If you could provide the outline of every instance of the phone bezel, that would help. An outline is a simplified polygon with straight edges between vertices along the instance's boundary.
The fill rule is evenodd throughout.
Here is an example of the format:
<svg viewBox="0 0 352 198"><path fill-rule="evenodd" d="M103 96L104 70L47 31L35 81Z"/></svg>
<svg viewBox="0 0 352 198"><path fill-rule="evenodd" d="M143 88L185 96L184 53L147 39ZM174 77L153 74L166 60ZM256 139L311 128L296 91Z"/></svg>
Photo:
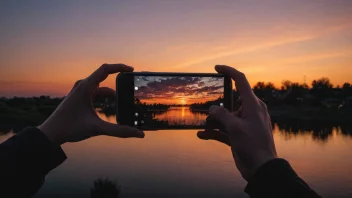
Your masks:
<svg viewBox="0 0 352 198"><path fill-rule="evenodd" d="M181 76L204 77L224 77L224 107L232 111L233 107L233 101L232 103L233 98L232 79L224 75L215 73L192 73L172 72L122 72L117 75L116 80L116 121L118 124L120 119L119 112L119 101L121 101L121 97L124 95L118 92L122 89L119 88L119 86L125 83L119 83L120 79L124 76L132 76L134 83L134 76ZM195 126L191 128L179 128L175 127L165 128L149 128L145 126L138 126L137 128L144 130L172 130L185 129L183 130L192 129L204 129L204 126ZM130 89L134 96L134 91L133 87ZM136 127L136 126L132 124L128 126ZM132 111L135 109L131 110Z"/></svg>

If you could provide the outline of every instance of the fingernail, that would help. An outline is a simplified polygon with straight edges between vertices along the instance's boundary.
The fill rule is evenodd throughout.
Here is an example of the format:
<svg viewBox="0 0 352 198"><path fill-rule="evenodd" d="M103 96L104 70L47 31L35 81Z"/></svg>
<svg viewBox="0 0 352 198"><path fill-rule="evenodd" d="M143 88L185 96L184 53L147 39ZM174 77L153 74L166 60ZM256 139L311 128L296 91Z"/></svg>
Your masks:
<svg viewBox="0 0 352 198"><path fill-rule="evenodd" d="M142 138L144 138L145 135L143 131L139 130L137 130L137 137Z"/></svg>

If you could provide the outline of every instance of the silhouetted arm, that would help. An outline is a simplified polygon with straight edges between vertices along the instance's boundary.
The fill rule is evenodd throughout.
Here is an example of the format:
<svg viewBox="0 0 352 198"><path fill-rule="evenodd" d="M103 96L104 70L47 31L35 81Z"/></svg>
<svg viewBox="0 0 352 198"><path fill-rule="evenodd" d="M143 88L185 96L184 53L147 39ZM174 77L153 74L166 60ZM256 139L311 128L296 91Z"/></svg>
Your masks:
<svg viewBox="0 0 352 198"><path fill-rule="evenodd" d="M264 198L268 197L273 198L320 198L320 196L313 190L300 178L298 176L287 161L283 159L275 159L266 163L257 170L253 177L249 180L248 184L245 189L245 192L252 198Z"/></svg>
<svg viewBox="0 0 352 198"><path fill-rule="evenodd" d="M45 175L64 161L67 157L59 145L69 142L76 142L100 135L105 135L124 138L136 137L137 138L144 138L144 132L132 127L105 122L98 117L93 107L92 100L94 96L111 96L116 94L114 90L104 87L99 87L99 83L105 80L109 74L120 72L132 72L134 68L123 64L104 64L87 78L77 81L72 89L61 103L45 122L36 128L28 128L8 140L0 145L0 197L28 197L34 194L44 182ZM5 194L11 196L1 196Z"/></svg>
<svg viewBox="0 0 352 198"><path fill-rule="evenodd" d="M0 177L0 189L1 197L30 197L36 193L42 185L45 179L45 176L53 169L62 163L67 158L60 146L53 143L38 129L34 127L29 127L5 141L4 143L0 144L0 168L1 172Z"/></svg>
<svg viewBox="0 0 352 198"><path fill-rule="evenodd" d="M273 136L272 124L266 104L255 95L247 79L244 74L234 68L223 65L218 65L214 67L218 73L223 74L233 79L235 82L236 89L240 95L240 99L234 101L234 103L241 103L241 105L234 113L228 109L218 106L211 106L209 110L209 115L207 118L207 130L198 132L198 137L205 140L212 139L230 146L237 167L243 177L248 183L245 191L252 198L302 198L316 198L320 197L301 179L296 174L287 161L279 158L277 154ZM213 130L218 128L223 130Z"/></svg>

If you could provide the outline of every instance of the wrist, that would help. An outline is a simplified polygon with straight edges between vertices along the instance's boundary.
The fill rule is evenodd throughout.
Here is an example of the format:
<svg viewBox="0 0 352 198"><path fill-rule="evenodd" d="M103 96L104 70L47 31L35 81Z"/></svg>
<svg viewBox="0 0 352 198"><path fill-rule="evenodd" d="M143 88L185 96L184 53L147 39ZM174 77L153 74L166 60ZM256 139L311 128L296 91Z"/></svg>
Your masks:
<svg viewBox="0 0 352 198"><path fill-rule="evenodd" d="M263 166L270 161L275 160L273 159L278 159L277 155L263 155L257 158L256 163L254 163L251 169L246 176L246 178L245 178L247 181L254 176L259 169Z"/></svg>
<svg viewBox="0 0 352 198"><path fill-rule="evenodd" d="M60 137L60 133L61 132L57 131L57 127L53 126L52 124L48 123L45 120L45 122L37 127L42 133L46 135L46 136L51 142L55 144L60 145L64 143Z"/></svg>

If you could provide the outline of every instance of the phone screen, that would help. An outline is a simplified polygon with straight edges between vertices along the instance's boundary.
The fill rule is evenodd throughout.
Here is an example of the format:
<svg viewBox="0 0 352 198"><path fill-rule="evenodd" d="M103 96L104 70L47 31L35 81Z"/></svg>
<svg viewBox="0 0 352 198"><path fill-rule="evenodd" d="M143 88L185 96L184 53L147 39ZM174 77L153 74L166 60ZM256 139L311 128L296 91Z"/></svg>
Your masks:
<svg viewBox="0 0 352 198"><path fill-rule="evenodd" d="M164 76L134 76L134 101L136 112L138 119L135 124L137 125L175 127L181 128L182 127L188 128L194 126L200 126L204 125L207 116L208 110L211 105L224 105L224 77L208 77Z"/></svg>
<svg viewBox="0 0 352 198"><path fill-rule="evenodd" d="M209 107L213 105L226 106L227 103L225 99L225 77L220 75L199 76L183 75L157 75L133 74L133 80L130 78L129 82L133 83L133 97L133 108L127 108L134 111L130 119L133 118L133 122L130 120L127 122L141 128L162 129L176 129L199 128L203 128L208 114ZM119 105L123 108L127 106L120 102ZM123 115L130 114L126 112ZM117 93L121 95L124 93Z"/></svg>

